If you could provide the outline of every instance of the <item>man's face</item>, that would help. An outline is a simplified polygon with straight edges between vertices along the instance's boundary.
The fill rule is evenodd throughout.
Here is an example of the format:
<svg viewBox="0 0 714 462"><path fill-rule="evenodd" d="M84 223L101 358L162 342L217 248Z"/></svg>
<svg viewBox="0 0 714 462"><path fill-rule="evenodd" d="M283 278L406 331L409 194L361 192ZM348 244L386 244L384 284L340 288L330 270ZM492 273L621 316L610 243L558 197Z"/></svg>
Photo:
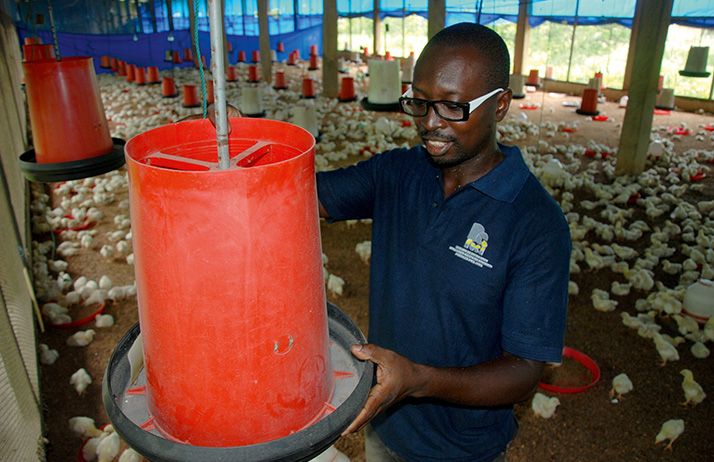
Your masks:
<svg viewBox="0 0 714 462"><path fill-rule="evenodd" d="M510 93L503 96L499 93L486 101L469 115L468 121L459 122L447 121L439 117L432 106L424 117L415 117L415 122L433 164L441 168L455 167L475 157L480 153L495 148L495 138L496 122L504 117L510 102ZM483 66L487 65L479 55L469 47L436 47L428 50L420 58L415 69L413 84L414 97L430 100L445 100L459 102L468 102L495 89L481 78Z"/></svg>

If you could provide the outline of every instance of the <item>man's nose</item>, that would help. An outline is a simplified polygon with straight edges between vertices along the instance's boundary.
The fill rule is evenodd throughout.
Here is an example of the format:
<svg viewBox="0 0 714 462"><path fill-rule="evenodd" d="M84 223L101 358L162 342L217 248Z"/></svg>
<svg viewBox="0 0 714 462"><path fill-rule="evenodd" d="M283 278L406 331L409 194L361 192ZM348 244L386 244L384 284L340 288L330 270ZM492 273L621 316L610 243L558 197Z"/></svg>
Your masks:
<svg viewBox="0 0 714 462"><path fill-rule="evenodd" d="M436 113L436 109L433 105L429 105L427 112L422 118L422 126L427 130L431 131L445 126L445 121Z"/></svg>

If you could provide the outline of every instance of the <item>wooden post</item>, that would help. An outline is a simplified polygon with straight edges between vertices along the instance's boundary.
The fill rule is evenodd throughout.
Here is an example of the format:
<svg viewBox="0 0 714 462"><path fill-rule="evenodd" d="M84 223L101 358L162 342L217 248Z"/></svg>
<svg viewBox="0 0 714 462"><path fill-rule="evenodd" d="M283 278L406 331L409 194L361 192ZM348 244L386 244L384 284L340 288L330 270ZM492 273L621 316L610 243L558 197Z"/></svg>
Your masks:
<svg viewBox="0 0 714 462"><path fill-rule="evenodd" d="M269 0L258 0L259 37L259 41L261 74L262 80L266 82L271 82L272 63L271 60L270 43L268 17Z"/></svg>
<svg viewBox="0 0 714 462"><path fill-rule="evenodd" d="M428 38L433 37L438 32L445 27L445 0L429 0L428 5Z"/></svg>
<svg viewBox="0 0 714 462"><path fill-rule="evenodd" d="M337 40L337 28L338 20L336 0L324 0L323 5L324 10L323 17L323 59L322 64L323 86L323 95L329 98L336 98L338 95L338 78L337 51L338 47Z"/></svg>
<svg viewBox="0 0 714 462"><path fill-rule="evenodd" d="M629 97L621 134L616 168L617 174L637 174L644 170L649 143L659 75L668 28L670 23L673 0L638 0L636 15L639 26L634 45L629 54L633 54L633 75L638 77L630 82Z"/></svg>
<svg viewBox="0 0 714 462"><path fill-rule="evenodd" d="M527 68L527 59L529 47L530 27L528 20L530 5L530 0L519 0L519 9L516 34L515 39L514 56L512 57L513 63L513 73L524 75Z"/></svg>

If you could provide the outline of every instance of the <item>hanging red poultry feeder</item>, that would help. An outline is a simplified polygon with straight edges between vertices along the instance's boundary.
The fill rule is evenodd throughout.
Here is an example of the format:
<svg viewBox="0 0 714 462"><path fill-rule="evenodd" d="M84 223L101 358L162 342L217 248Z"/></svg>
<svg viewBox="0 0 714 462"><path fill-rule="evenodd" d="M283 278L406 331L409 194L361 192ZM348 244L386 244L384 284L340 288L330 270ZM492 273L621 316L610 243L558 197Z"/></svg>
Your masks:
<svg viewBox="0 0 714 462"><path fill-rule="evenodd" d="M248 68L248 76L247 81L251 83L257 83L259 80L257 69L257 66L253 65L249 65Z"/></svg>
<svg viewBox="0 0 714 462"><path fill-rule="evenodd" d="M273 88L277 90L284 90L288 88L287 84L286 83L286 79L285 72L283 71L277 71L275 72L274 83Z"/></svg>
<svg viewBox="0 0 714 462"><path fill-rule="evenodd" d="M147 83L152 84L159 84L161 81L159 71L157 66L149 66L147 69Z"/></svg>
<svg viewBox="0 0 714 462"><path fill-rule="evenodd" d="M120 167L125 163L122 151L124 140L111 139L100 96L91 57L67 57L60 60L46 60L23 63L28 105L35 148L20 155L20 167L27 178L32 181L51 182L83 178L101 174Z"/></svg>
<svg viewBox="0 0 714 462"><path fill-rule="evenodd" d="M352 77L346 76L341 79L340 88L338 99L341 102L348 102L355 101L357 98L355 93L354 82L354 78Z"/></svg>
<svg viewBox="0 0 714 462"><path fill-rule="evenodd" d="M24 62L46 60L51 60L55 59L55 57L53 45L49 44L24 44L23 47L23 54Z"/></svg>
<svg viewBox="0 0 714 462"><path fill-rule="evenodd" d="M161 82L162 86L162 97L167 98L173 98L179 95L173 78L169 77L164 77Z"/></svg>
<svg viewBox="0 0 714 462"><path fill-rule="evenodd" d="M161 126L132 138L126 148L128 166L141 342L145 367L134 384L130 383L127 353L140 332L136 325L124 338L110 360L103 384L104 403L113 425L128 443L152 461L282 460L301 461L330 445L360 410L371 384L372 364L354 359L349 350L350 344L365 341L358 329L335 306L326 306L322 268L314 168L315 138L300 127L275 120L231 118L230 163L228 169L218 169L215 127L207 120L194 120ZM292 252L284 252L284 238L289 235L293 243Z"/></svg>
<svg viewBox="0 0 714 462"><path fill-rule="evenodd" d="M309 70L318 70L318 59L317 55L310 55L310 63L308 69Z"/></svg>

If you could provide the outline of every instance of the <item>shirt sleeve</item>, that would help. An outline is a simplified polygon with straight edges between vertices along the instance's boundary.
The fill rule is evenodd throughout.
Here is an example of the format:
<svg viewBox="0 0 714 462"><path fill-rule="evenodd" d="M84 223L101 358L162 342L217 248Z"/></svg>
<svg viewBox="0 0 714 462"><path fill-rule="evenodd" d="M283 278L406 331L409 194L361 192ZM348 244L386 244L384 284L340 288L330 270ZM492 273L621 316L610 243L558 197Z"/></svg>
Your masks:
<svg viewBox="0 0 714 462"><path fill-rule="evenodd" d="M561 361L566 322L568 298L569 263L572 244L567 224L559 208L548 215L553 215L549 225L538 230L526 225L528 231L518 242L521 248L516 251L509 273L503 301L502 347L504 351L523 358L540 361L557 363Z"/></svg>
<svg viewBox="0 0 714 462"><path fill-rule="evenodd" d="M329 214L331 220L361 219L372 218L378 177L379 164L383 164L382 159L385 154L380 154L352 166L331 171L317 173L317 185L318 199Z"/></svg>

